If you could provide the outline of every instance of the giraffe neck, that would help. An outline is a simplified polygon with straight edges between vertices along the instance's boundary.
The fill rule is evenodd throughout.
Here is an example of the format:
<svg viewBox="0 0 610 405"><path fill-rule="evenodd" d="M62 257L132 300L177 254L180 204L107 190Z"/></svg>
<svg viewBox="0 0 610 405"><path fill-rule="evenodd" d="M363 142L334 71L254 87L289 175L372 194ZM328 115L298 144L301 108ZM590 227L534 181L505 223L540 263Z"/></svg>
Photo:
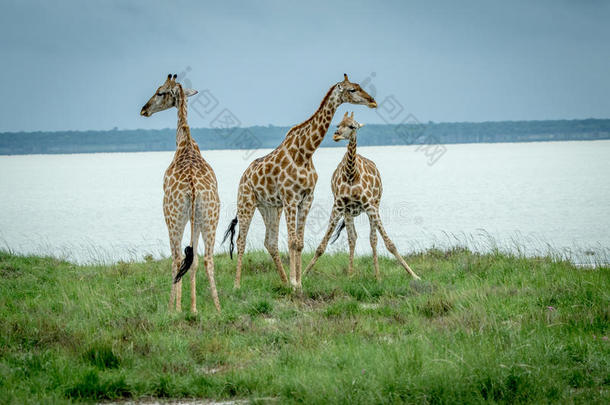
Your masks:
<svg viewBox="0 0 610 405"><path fill-rule="evenodd" d="M192 140L190 132L190 128L188 124L187 117L187 101L182 86L179 84L177 84L178 89L176 97L176 103L178 119L177 127L176 140L177 149L192 146Z"/></svg>
<svg viewBox="0 0 610 405"><path fill-rule="evenodd" d="M330 125L332 119L337 109L342 103L336 91L336 86L332 86L325 96L316 112L306 121L292 128L287 135L283 144L287 147L289 153L295 162L299 163L308 161L312 158L313 154L320 145Z"/></svg>
<svg viewBox="0 0 610 405"><path fill-rule="evenodd" d="M347 150L345 157L345 172L347 179L348 183L353 183L356 177L357 177L356 162L357 136L352 136L348 145Z"/></svg>

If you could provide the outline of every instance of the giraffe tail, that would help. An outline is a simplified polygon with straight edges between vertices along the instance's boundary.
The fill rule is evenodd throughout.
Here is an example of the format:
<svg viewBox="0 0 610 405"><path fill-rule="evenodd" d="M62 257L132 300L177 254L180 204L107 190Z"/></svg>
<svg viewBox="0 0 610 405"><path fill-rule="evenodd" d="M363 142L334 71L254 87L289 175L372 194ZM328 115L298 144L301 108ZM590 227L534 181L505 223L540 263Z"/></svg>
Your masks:
<svg viewBox="0 0 610 405"><path fill-rule="evenodd" d="M236 225L238 224L238 220L237 215L231 222L224 235L222 242L223 243L228 239L230 239L230 249L229 249L231 260L233 255L234 247L234 238Z"/></svg>
<svg viewBox="0 0 610 405"><path fill-rule="evenodd" d="M175 278L174 279L174 283L178 283L185 274L187 273L193 262L194 256L194 254L192 246L187 246L184 251L185 253L185 257L182 262L179 270Z"/></svg>
<svg viewBox="0 0 610 405"><path fill-rule="evenodd" d="M193 248L194 244L194 238L199 237L195 233L195 218L196 200L197 198L195 188L193 184L191 184L192 189L191 200L191 216L190 220L191 226L191 244L185 248L184 253L185 253L185 257L182 262L179 270L174 279L174 284L178 283L181 279L188 271L193 263L194 259L194 252Z"/></svg>
<svg viewBox="0 0 610 405"><path fill-rule="evenodd" d="M338 224L336 228L333 236L331 242L331 244L335 242L339 237L342 231L345 227L345 219L342 219L340 223Z"/></svg>

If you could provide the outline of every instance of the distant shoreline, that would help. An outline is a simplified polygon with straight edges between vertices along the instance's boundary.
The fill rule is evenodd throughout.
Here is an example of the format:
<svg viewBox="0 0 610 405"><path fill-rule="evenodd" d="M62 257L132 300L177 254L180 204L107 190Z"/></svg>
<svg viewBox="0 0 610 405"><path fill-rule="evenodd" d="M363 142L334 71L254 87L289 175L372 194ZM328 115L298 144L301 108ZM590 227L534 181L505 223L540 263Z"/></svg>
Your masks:
<svg viewBox="0 0 610 405"><path fill-rule="evenodd" d="M411 122L403 124L373 124L365 126L360 132L358 141L360 146L434 145L481 143L502 143L603 140L610 139L610 119L586 119L582 120L514 121L507 121L472 123L429 123ZM16 132L0 133L0 155L57 154L133 152L175 151L175 129L168 128L159 130L128 130L31 132ZM202 150L247 150L275 148L283 139L290 127L262 126L219 128L191 128L192 134ZM333 142L327 135L320 147L340 147L344 145Z"/></svg>
<svg viewBox="0 0 610 405"><path fill-rule="evenodd" d="M109 154L132 153L167 152L174 152L175 148L171 149L157 150L129 150L99 151L58 152L38 153L0 153L0 157L21 156L37 156L60 155L96 154ZM525 143L540 143L563 142L583 142L610 141L610 137L599 139L576 139L554 140L511 141L491 142L464 142L448 143L443 145L487 144L485 145L496 144ZM271 151L276 148L270 146L250 150L246 149L232 148L200 148L202 153L210 151L248 151L250 154L253 151ZM320 147L321 149L332 148L338 148L345 147L346 144L340 143L329 145L323 143ZM388 144L384 145L359 145L359 147L382 147L405 146L419 146L417 145L397 145ZM262 155L253 153L252 159Z"/></svg>

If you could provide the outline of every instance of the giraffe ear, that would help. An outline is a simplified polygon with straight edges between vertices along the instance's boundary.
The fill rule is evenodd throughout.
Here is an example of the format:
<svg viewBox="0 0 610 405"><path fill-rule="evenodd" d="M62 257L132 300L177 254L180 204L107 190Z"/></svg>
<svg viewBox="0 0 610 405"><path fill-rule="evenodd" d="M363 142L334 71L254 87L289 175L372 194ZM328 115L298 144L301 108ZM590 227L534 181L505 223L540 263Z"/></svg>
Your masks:
<svg viewBox="0 0 610 405"><path fill-rule="evenodd" d="M366 124L360 123L358 124L359 128L361 128Z"/></svg>
<svg viewBox="0 0 610 405"><path fill-rule="evenodd" d="M183 90L186 97L190 97L198 93L198 91L193 89L185 88Z"/></svg>

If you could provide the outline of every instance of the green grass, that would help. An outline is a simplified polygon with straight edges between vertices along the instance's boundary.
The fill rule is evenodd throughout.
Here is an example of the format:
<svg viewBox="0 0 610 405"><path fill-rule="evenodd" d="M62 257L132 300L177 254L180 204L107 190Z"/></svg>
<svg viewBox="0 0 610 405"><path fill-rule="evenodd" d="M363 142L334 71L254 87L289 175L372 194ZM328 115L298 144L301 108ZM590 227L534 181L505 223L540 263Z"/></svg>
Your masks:
<svg viewBox="0 0 610 405"><path fill-rule="evenodd" d="M198 271L198 316L189 315L189 289L184 287L182 314L168 313L169 260L117 264L112 266L79 266L50 258L16 256L0 252L0 403L55 403L143 397L229 399L275 398L280 403L454 403L459 402L610 403L610 268L578 268L569 263L548 258L527 258L498 253L482 255L461 249L444 252L434 250L406 258L423 281L412 281L393 259L380 257L382 281L375 281L370 257L356 258L356 274L350 278L345 275L348 260L345 254L324 255L305 279L302 296L282 285L266 252L247 253L241 290L233 291L234 263L225 255L216 256L216 275L223 312L217 315L210 298L205 272Z"/></svg>

